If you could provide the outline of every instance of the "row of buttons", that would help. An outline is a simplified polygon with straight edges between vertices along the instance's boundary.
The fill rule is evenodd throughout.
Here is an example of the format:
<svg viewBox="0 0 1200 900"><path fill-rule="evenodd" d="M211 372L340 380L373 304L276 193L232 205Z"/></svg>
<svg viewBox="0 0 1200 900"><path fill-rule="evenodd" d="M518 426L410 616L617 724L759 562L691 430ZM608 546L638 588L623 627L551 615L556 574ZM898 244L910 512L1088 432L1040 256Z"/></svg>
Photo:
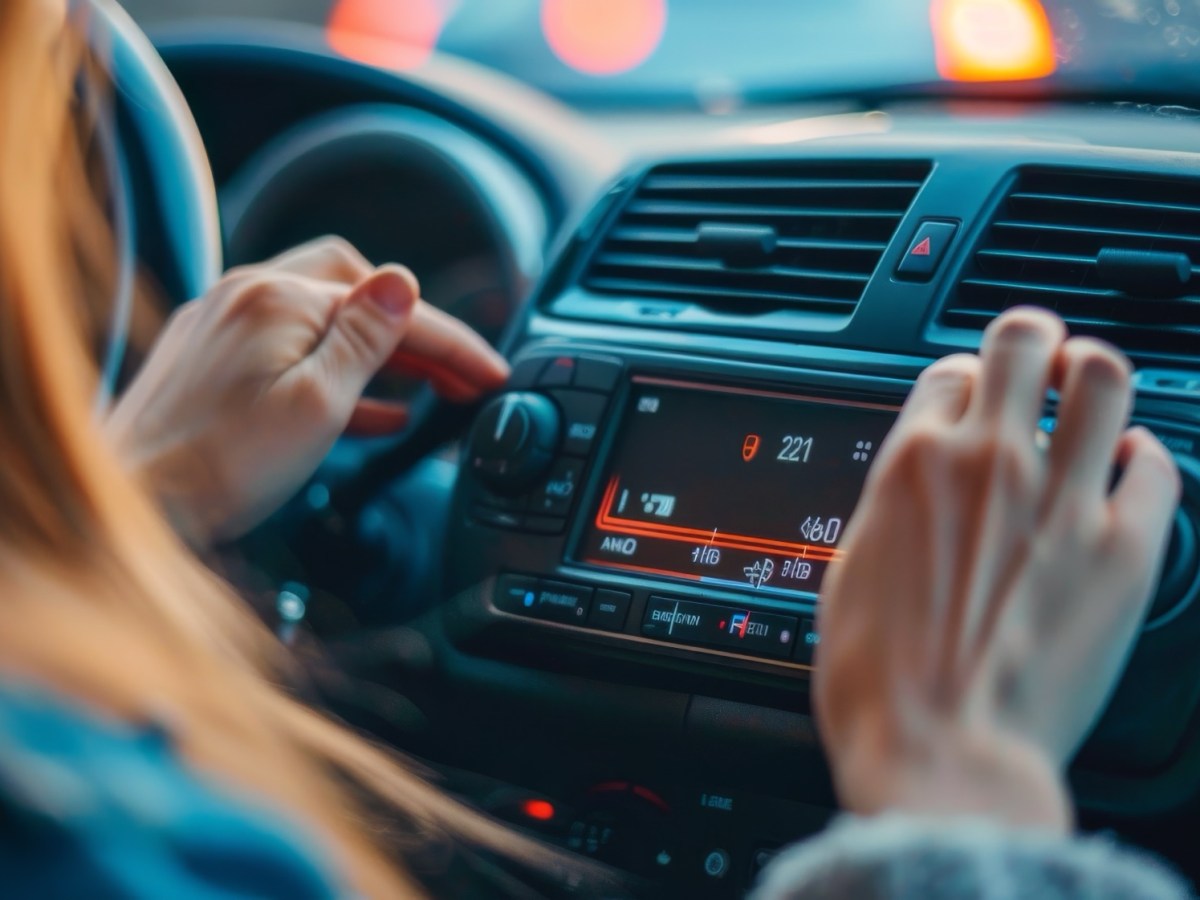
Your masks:
<svg viewBox="0 0 1200 900"><path fill-rule="evenodd" d="M516 364L509 381L509 389L520 390L535 388L558 388L573 387L580 390L609 394L614 390L619 380L622 369L621 363L613 358L585 355L562 355L550 357L536 357L524 359Z"/></svg>
<svg viewBox="0 0 1200 900"><path fill-rule="evenodd" d="M503 575L498 579L495 600L496 607L504 612L557 622L616 632L624 628L632 598L630 593L603 589L596 589L571 583L554 581L519 575Z"/></svg>
<svg viewBox="0 0 1200 900"><path fill-rule="evenodd" d="M796 617L721 606L661 596L652 596L648 601L642 625L642 634L647 637L679 644L708 646L756 656L780 659L794 658L803 664L811 664L819 638L813 616Z"/></svg>
<svg viewBox="0 0 1200 900"><path fill-rule="evenodd" d="M736 651L748 655L780 659L792 659L810 666L820 639L814 618L808 615L796 617L721 606L661 596L653 596L648 600L641 628L643 636L677 644L707 646ZM551 621L617 632L623 630L632 599L629 593L519 575L503 575L498 579L495 600L496 607L505 612Z"/></svg>
<svg viewBox="0 0 1200 900"><path fill-rule="evenodd" d="M558 535L563 533L576 496L581 487L587 459L593 450L609 400L609 395L618 383L623 367L619 360L603 357L562 355L551 357L534 357L517 362L508 387L513 390L544 389L561 411L563 418L562 458L557 461L545 479L529 494L516 497L506 497L479 488L472 513L476 520L494 527L542 535Z"/></svg>

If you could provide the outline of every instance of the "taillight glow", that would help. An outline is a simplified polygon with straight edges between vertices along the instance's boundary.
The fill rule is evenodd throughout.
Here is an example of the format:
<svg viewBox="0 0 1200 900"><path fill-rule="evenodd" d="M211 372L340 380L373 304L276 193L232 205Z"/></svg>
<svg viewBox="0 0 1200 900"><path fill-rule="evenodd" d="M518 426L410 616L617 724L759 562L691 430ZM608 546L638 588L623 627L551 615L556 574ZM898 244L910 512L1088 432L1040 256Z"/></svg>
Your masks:
<svg viewBox="0 0 1200 900"><path fill-rule="evenodd" d="M933 0L930 9L931 25L935 42L939 75L948 80L970 82L1027 80L1047 77L1055 71L1056 63L1053 34L1045 11L1038 0Z"/></svg>
<svg viewBox="0 0 1200 900"><path fill-rule="evenodd" d="M337 52L356 61L383 68L402 70L416 68L427 60L436 46L446 21L447 3L443 0L338 0L331 12L327 26L327 38L331 47Z"/></svg>
<svg viewBox="0 0 1200 900"><path fill-rule="evenodd" d="M667 15L666 0L542 0L541 17L543 33L552 51L566 65L582 73L599 76L618 74L636 68L651 56L661 41L666 25Z"/></svg>

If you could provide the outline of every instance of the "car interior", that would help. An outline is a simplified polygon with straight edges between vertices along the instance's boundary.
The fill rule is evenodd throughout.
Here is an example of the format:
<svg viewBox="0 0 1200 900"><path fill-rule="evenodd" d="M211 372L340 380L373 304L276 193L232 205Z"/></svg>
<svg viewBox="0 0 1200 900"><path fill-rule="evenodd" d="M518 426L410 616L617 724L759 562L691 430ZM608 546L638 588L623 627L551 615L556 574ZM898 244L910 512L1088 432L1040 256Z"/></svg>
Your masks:
<svg viewBox="0 0 1200 900"><path fill-rule="evenodd" d="M321 702L345 720L420 761L445 788L515 827L627 873L631 890L651 896L740 898L779 848L822 829L838 810L809 705L819 588L877 451L917 375L937 357L978 348L982 329L1005 308L1031 304L1057 310L1072 331L1113 342L1137 364L1135 416L1174 452L1186 484L1162 576L1125 676L1070 773L1082 828L1114 832L1200 878L1194 843L1200 816L1200 268L1200 11L1179 2L1038 3L1033 0L855 0L816 12L773 1L615 0L604 17L573 21L570 2L322 3L312 20L173 21L98 3L109 43L139 259L173 304L200 294L226 267L260 260L318 235L341 234L377 264L394 259L413 268L429 301L465 320L504 352L514 370L507 387L471 409L442 403L417 384L382 377L370 390L413 403L414 424L397 438L342 439L307 487L272 520L215 560L307 661ZM1053 401L1041 429L1054 431Z"/></svg>

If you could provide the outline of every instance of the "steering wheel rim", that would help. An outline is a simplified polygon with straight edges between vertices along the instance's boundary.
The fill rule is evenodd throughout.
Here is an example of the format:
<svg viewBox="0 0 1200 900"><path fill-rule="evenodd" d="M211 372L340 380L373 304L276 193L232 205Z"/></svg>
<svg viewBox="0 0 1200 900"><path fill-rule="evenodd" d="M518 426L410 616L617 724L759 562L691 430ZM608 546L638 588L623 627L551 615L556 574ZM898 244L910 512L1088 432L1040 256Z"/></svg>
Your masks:
<svg viewBox="0 0 1200 900"><path fill-rule="evenodd" d="M92 30L102 59L106 60L122 125L121 142L138 144L145 169L138 171L148 183L152 197L138 200L155 204L162 228L160 238L175 276L176 302L200 296L216 282L223 272L223 253L215 184L200 133L183 94L147 36L114 0L92 0Z"/></svg>

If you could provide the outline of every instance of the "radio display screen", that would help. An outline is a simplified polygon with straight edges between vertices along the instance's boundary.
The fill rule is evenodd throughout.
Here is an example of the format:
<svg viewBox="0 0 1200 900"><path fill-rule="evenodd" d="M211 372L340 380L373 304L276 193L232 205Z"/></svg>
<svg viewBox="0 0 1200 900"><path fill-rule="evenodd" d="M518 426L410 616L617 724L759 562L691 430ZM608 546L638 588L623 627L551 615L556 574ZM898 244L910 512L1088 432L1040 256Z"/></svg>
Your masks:
<svg viewBox="0 0 1200 900"><path fill-rule="evenodd" d="M614 452L575 555L578 562L605 568L814 601L828 563L839 556L838 545L861 493L868 468L898 413L892 406L798 397L780 393L637 377Z"/></svg>

